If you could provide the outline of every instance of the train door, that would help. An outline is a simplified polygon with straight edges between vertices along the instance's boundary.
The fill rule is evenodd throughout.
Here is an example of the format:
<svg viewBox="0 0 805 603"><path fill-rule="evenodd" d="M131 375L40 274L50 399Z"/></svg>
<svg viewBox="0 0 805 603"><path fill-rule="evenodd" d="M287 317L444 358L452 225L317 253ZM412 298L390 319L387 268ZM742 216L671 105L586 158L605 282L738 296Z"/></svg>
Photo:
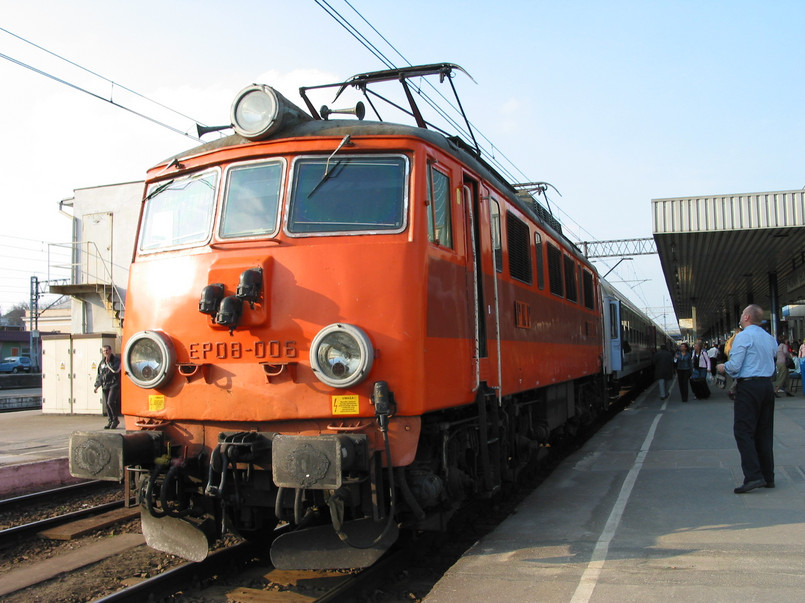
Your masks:
<svg viewBox="0 0 805 603"><path fill-rule="evenodd" d="M620 308L620 302L614 298L607 301L609 307L608 310L609 320L608 333L611 368L613 372L623 370L622 354Z"/></svg>
<svg viewBox="0 0 805 603"><path fill-rule="evenodd" d="M481 358L488 357L485 318L485 313L481 310L484 306L484 292L480 260L481 256L480 236L479 227L477 196L477 183L466 178L462 190L462 201L465 208L465 232L469 234L465 239L467 262L468 260L467 280L468 298L473 302L470 314L473 318L474 342L473 375L474 391L478 389L480 382L480 368Z"/></svg>
<svg viewBox="0 0 805 603"><path fill-rule="evenodd" d="M482 380L495 389L500 384L498 307L497 300L497 273L500 235L499 208L496 213L493 208L498 207L497 203L488 196L483 198L490 200L489 212L482 206L479 183L473 179L465 177L463 190L464 204L466 208L466 231L471 234L467 239L467 257L471 259L472 265L467 275L472 279L472 297L474 301L475 331L475 371L476 387ZM488 262L483 254L483 250L492 248L493 253L491 272L494 276L491 282L488 278L484 278L484 267Z"/></svg>

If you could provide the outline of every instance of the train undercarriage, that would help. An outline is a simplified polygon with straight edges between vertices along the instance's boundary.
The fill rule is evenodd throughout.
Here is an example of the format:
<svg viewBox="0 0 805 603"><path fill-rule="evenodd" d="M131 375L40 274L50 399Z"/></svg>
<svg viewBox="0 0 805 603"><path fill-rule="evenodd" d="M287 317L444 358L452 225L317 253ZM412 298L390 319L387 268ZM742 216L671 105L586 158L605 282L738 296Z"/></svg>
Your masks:
<svg viewBox="0 0 805 603"><path fill-rule="evenodd" d="M116 433L96 432L74 435L70 453L71 469L98 479L121 479L125 467L137 474L143 531L149 546L196 561L206 558L210 545L230 530L254 541L270 543L272 563L280 569L333 569L371 566L396 540L400 530L443 530L456 510L472 498L490 498L518 480L521 473L535 467L555 439L575 436L577 430L595 419L609 404L603 377L593 377L509 396L499 401L495 390L481 386L473 404L423 416L416 458L408 466L388 468L389 447L371 452L366 434L329 434L301 436L252 431L222 432L209 457L185 455L184 448L163 440L161 431ZM382 432L393 419L393 395L381 392L388 401L379 399L377 421ZM291 528L277 536L273 530L280 523Z"/></svg>

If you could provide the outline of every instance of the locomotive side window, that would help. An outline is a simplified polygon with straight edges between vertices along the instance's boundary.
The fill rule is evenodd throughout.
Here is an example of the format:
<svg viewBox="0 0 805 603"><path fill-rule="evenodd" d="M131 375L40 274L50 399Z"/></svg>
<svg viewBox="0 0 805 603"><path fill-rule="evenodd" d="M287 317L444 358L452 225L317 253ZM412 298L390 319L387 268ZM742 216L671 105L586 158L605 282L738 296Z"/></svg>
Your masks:
<svg viewBox="0 0 805 603"><path fill-rule="evenodd" d="M141 251L153 251L171 248L185 247L202 243L208 240L213 216L218 178L218 171L214 170L153 185L146 198L140 244Z"/></svg>
<svg viewBox="0 0 805 603"><path fill-rule="evenodd" d="M570 256L565 255L564 258L565 278L566 290L566 297L569 301L576 302L578 301L576 276L575 273L575 264L573 260Z"/></svg>
<svg viewBox="0 0 805 603"><path fill-rule="evenodd" d="M283 170L283 164L277 161L265 164L254 164L232 168L227 175L227 186L219 233L222 238L244 237L273 234L277 230L279 203Z"/></svg>
<svg viewBox="0 0 805 603"><path fill-rule="evenodd" d="M564 297L564 287L562 275L562 254L558 247L548 242L547 250L548 254L549 284L551 293L560 297Z"/></svg>
<svg viewBox="0 0 805 603"><path fill-rule="evenodd" d="M532 272L529 230L528 225L510 212L507 212L506 219L508 247L509 267L510 273L513 278L528 284L532 283Z"/></svg>
<svg viewBox="0 0 805 603"><path fill-rule="evenodd" d="M329 161L325 158L301 158L294 163L294 175L287 228L290 233L315 233L389 231L402 232L404 225L405 212L407 160L403 157L336 156Z"/></svg>
<svg viewBox="0 0 805 603"><path fill-rule="evenodd" d="M583 298L585 307L589 309L594 309L594 299L593 280L591 272L585 269L583 272Z"/></svg>
<svg viewBox="0 0 805 603"><path fill-rule="evenodd" d="M540 290L544 290L544 272L543 249L540 233L536 233L535 236L536 261L537 271L537 285Z"/></svg>
<svg viewBox="0 0 805 603"><path fill-rule="evenodd" d="M490 220L491 238L496 272L502 272L502 249L501 232L500 209L499 204L494 199L490 199Z"/></svg>
<svg viewBox="0 0 805 603"><path fill-rule="evenodd" d="M453 248L450 197L450 186L449 177L436 169L431 165L428 171L428 184L427 197L429 209L428 216L429 241L448 248Z"/></svg>

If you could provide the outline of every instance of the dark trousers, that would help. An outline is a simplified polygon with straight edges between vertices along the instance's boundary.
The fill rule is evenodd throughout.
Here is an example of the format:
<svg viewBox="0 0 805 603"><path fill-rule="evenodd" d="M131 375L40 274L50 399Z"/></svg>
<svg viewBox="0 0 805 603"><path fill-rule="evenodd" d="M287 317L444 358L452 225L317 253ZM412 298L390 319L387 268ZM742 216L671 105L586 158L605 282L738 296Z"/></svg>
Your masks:
<svg viewBox="0 0 805 603"><path fill-rule="evenodd" d="M689 382L691 375L691 370L677 369L678 382L681 398L683 402L687 402L688 398L688 394Z"/></svg>
<svg viewBox="0 0 805 603"><path fill-rule="evenodd" d="M771 379L738 381L734 407L734 435L741 458L741 464L744 475L744 483L759 480L774 482L773 432L775 396Z"/></svg>
<svg viewBox="0 0 805 603"><path fill-rule="evenodd" d="M117 419L120 413L120 390L119 385L114 385L108 388L102 388L102 399L110 423L116 419Z"/></svg>

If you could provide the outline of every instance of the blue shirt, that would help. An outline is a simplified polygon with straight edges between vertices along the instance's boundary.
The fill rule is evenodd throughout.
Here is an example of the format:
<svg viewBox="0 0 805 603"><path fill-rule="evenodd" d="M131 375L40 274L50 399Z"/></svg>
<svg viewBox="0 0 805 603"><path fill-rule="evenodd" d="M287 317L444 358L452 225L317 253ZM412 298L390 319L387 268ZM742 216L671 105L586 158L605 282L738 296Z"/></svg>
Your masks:
<svg viewBox="0 0 805 603"><path fill-rule="evenodd" d="M725 371L735 378L770 377L774 375L776 368L775 364L776 354L778 344L774 337L757 325L749 325L735 337L728 360L725 364Z"/></svg>

